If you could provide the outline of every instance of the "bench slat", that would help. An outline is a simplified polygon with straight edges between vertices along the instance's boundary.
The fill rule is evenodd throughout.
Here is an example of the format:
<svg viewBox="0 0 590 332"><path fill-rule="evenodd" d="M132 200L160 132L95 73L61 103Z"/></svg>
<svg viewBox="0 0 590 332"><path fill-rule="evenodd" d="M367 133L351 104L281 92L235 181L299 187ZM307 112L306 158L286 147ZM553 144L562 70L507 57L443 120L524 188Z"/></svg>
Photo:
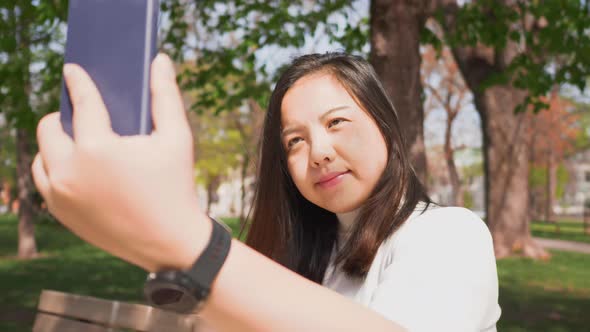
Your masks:
<svg viewBox="0 0 590 332"><path fill-rule="evenodd" d="M87 296L83 296L47 290L43 290L39 301L38 310L42 312L85 320L112 327L132 329L140 331L166 331L191 332L196 330L197 320L197 316L180 315L175 313L160 310L149 306L115 301L110 301Z"/></svg>
<svg viewBox="0 0 590 332"><path fill-rule="evenodd" d="M42 313L37 313L32 332L77 332L81 331L88 332L112 332L107 328L99 325L95 325L78 321L70 320L65 318Z"/></svg>

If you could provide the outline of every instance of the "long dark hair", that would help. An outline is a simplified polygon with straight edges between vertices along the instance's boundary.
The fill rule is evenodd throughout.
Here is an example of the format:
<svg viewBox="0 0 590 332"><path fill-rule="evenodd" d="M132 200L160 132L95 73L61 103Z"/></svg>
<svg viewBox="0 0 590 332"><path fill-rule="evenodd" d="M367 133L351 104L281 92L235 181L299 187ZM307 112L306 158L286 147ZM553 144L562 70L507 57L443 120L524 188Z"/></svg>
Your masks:
<svg viewBox="0 0 590 332"><path fill-rule="evenodd" d="M305 199L296 187L288 171L285 148L281 142L281 104L286 93L296 81L307 75L324 72L336 78L364 110L374 119L386 142L388 153L388 160L384 171L371 194L361 208L348 239L337 253L335 262L349 276L362 278L366 275L380 245L403 224L420 202L431 202L410 164L395 109L388 97L371 65L362 58L341 53L305 55L295 59L279 79L271 96L260 142L257 173L257 183L253 200L251 222L246 240L247 244L265 255L307 278L318 283L322 282L333 249L337 241L338 220L335 214L319 207Z"/></svg>

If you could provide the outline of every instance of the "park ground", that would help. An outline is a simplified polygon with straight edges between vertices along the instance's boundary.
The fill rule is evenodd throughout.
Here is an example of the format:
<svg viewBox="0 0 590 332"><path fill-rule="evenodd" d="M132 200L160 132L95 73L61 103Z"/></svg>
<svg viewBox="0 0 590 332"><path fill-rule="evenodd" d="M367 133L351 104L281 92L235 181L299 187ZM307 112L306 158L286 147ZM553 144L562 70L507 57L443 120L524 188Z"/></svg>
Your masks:
<svg viewBox="0 0 590 332"><path fill-rule="evenodd" d="M142 302L142 285L146 276L145 272L81 241L57 223L45 221L38 223L36 231L38 247L40 251L40 257L26 262L14 258L17 242L17 223L15 215L0 216L0 298L0 331L30 332L39 295L42 289L50 289L123 301ZM550 250L553 258L548 261L535 261L518 257L499 260L497 264L500 284L500 303L503 312L498 327L498 331L586 331L590 325L590 254ZM590 243L590 235L585 235L579 222L565 221L559 223L560 229L558 234L554 224L532 223L533 236ZM237 219L225 219L237 236L238 232Z"/></svg>

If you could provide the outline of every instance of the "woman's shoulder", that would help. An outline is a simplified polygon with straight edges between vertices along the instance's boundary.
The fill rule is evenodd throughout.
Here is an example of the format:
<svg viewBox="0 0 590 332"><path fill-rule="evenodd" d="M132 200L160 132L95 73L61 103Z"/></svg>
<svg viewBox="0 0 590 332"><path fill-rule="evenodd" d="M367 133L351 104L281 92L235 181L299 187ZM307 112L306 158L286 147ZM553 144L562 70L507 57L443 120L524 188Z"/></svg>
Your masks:
<svg viewBox="0 0 590 332"><path fill-rule="evenodd" d="M431 205L427 207L419 205L416 210L396 232L392 236L391 241L393 246L397 246L405 244L415 246L427 244L433 245L437 243L444 243L448 244L452 242L460 243L465 241L492 245L491 235L487 226L480 217L470 210L462 207L446 207L435 205Z"/></svg>
<svg viewBox="0 0 590 332"><path fill-rule="evenodd" d="M414 213L405 221L404 227L418 231L424 229L428 229L429 233L433 229L446 229L445 233L457 231L464 231L482 229L487 231L487 226L479 216L470 210L462 207L445 207L432 204L426 208L418 206Z"/></svg>
<svg viewBox="0 0 590 332"><path fill-rule="evenodd" d="M390 247L385 249L376 273L379 287L373 295L372 306L411 330L436 330L436 323L445 331L454 326L457 331L493 330L501 312L497 302L498 296L498 279L491 235L485 223L476 214L465 208L432 206L424 210L418 208L391 238Z"/></svg>

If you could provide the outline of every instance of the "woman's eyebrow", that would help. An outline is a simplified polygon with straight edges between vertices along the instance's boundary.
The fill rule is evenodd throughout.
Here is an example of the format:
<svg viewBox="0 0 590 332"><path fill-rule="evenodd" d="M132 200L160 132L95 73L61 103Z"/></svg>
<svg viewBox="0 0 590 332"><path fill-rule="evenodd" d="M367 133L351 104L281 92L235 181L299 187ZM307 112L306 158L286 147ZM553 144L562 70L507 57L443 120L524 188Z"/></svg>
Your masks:
<svg viewBox="0 0 590 332"><path fill-rule="evenodd" d="M337 111L350 108L350 106L346 105L340 105L342 106L337 106L330 109L324 113L318 118L321 120L322 120L332 113Z"/></svg>
<svg viewBox="0 0 590 332"><path fill-rule="evenodd" d="M284 128L281 132L281 137L284 137L290 134L299 130L301 126L289 126L291 127Z"/></svg>
<svg viewBox="0 0 590 332"><path fill-rule="evenodd" d="M341 110L350 108L350 106L346 105L340 105L342 106L337 106L330 109L324 113L319 117L320 121L321 121L332 113ZM299 130L301 126L287 126L287 127L281 130L281 137L284 137L294 132Z"/></svg>

